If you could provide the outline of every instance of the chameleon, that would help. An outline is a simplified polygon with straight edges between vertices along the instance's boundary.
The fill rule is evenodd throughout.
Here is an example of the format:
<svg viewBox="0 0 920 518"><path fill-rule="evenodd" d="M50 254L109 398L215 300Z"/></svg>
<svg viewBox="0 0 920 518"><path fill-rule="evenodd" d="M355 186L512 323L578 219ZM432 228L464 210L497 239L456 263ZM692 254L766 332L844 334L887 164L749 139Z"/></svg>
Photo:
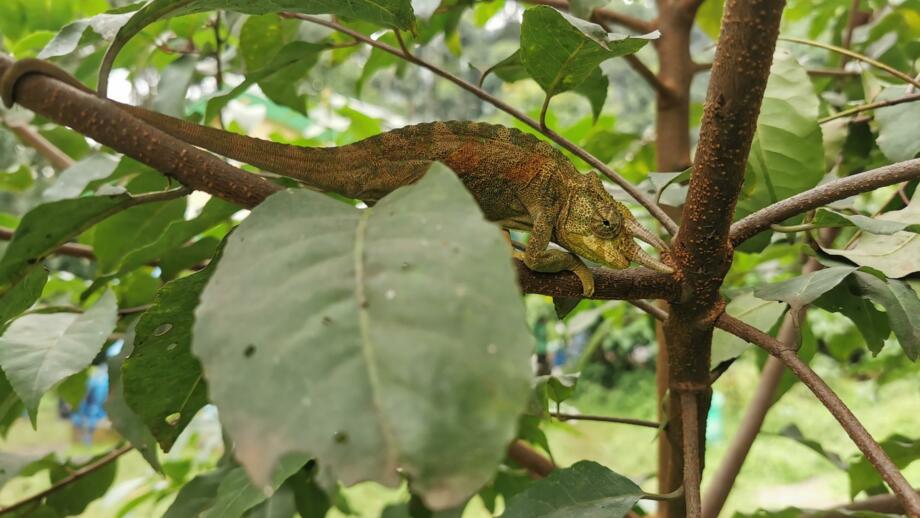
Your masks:
<svg viewBox="0 0 920 518"><path fill-rule="evenodd" d="M615 269L625 269L633 262L664 273L674 273L671 267L645 252L634 239L641 239L665 253L668 246L638 222L626 206L613 198L605 189L597 173L581 174L567 157L551 145L523 131L499 125L469 121L444 121L416 124L389 131L346 145L335 147L304 147L272 142L201 125L123 103L115 103L134 116L172 136L215 153L298 181L309 187L373 204L391 191L419 180L435 160L450 166L476 200L486 219L497 223L504 228L531 232L523 250L514 249L512 255L537 272L571 271L579 278L585 298L594 294L594 276L581 258ZM12 106L20 79L30 74L42 74L64 82L89 94L97 94L56 65L35 58L17 61L0 79L0 95L7 106ZM566 250L549 247L552 241Z"/></svg>

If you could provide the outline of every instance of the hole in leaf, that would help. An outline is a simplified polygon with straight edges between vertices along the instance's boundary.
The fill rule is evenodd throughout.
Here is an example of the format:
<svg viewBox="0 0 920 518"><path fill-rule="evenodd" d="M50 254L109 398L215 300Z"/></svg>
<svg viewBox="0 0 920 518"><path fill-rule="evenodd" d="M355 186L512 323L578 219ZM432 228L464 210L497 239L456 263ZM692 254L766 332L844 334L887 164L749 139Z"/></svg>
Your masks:
<svg viewBox="0 0 920 518"><path fill-rule="evenodd" d="M169 332L173 328L172 324L168 323L164 323L154 329L153 334L155 336L162 336Z"/></svg>
<svg viewBox="0 0 920 518"><path fill-rule="evenodd" d="M250 345L247 345L243 352L243 355L247 358L251 357L255 354L256 350L256 347L252 344L248 344Z"/></svg>
<svg viewBox="0 0 920 518"><path fill-rule="evenodd" d="M181 417L181 413L175 412L165 417L164 421L170 426L176 426L179 422Z"/></svg>
<svg viewBox="0 0 920 518"><path fill-rule="evenodd" d="M167 351L171 351L175 349L179 345L176 343L170 343L166 348Z"/></svg>
<svg viewBox="0 0 920 518"><path fill-rule="evenodd" d="M347 443L349 439L348 434L343 431L337 431L334 435L334 441L338 444L343 444Z"/></svg>

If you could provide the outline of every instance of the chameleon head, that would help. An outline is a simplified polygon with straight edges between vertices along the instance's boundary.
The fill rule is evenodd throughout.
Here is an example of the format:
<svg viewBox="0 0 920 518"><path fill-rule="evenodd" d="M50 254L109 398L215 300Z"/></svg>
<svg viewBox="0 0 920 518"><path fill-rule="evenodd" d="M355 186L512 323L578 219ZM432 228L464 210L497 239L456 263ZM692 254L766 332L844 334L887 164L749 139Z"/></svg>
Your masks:
<svg viewBox="0 0 920 518"><path fill-rule="evenodd" d="M626 207L615 200L604 188L598 176L592 172L579 177L579 183L572 191L560 215L555 237L558 242L569 250L591 261L616 269L627 268L632 261L663 273L674 273L672 268L647 254L633 239L640 239L663 251L668 247L656 236L640 225Z"/></svg>

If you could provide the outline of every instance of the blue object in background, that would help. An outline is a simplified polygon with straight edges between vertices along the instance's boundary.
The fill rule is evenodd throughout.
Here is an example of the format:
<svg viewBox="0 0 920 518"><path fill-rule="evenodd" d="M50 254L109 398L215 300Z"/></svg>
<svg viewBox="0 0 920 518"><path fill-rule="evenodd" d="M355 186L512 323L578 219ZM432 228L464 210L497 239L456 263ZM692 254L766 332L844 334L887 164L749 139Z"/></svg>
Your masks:
<svg viewBox="0 0 920 518"><path fill-rule="evenodd" d="M712 442L721 442L724 437L724 423L723 412L725 401L724 395L717 391L713 391L709 411L707 416L706 433L706 440Z"/></svg>
<svg viewBox="0 0 920 518"><path fill-rule="evenodd" d="M94 368L92 373L87 382L87 391L77 410L71 414L71 420L84 443L91 444L98 423L107 416L103 406L108 394L108 372L103 368Z"/></svg>

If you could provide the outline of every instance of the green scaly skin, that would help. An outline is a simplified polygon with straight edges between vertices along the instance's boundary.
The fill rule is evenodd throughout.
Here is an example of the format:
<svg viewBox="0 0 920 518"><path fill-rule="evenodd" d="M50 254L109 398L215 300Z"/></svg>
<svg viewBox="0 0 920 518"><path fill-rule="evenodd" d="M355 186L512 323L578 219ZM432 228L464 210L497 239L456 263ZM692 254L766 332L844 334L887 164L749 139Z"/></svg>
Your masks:
<svg viewBox="0 0 920 518"><path fill-rule="evenodd" d="M645 253L632 238L641 239L664 251L667 246L637 222L629 210L606 192L597 174L581 174L560 151L531 135L504 126L466 121L422 123L386 132L349 145L327 148L313 148L287 145L226 132L121 103L122 108L160 130L193 145L277 174L294 178L314 188L373 203L394 190L417 181L434 161L440 161L452 168L477 201L486 218L507 228L531 231L525 250L513 253L532 270L543 272L573 271L582 282L584 295L590 297L594 290L593 275L577 255L618 270L635 262L668 274L674 270ZM31 73L50 76L84 91L96 94L57 66L43 60L29 59L16 62L0 80L0 95L9 107L14 101L15 87L21 78ZM560 244L570 252L548 248L551 241Z"/></svg>

